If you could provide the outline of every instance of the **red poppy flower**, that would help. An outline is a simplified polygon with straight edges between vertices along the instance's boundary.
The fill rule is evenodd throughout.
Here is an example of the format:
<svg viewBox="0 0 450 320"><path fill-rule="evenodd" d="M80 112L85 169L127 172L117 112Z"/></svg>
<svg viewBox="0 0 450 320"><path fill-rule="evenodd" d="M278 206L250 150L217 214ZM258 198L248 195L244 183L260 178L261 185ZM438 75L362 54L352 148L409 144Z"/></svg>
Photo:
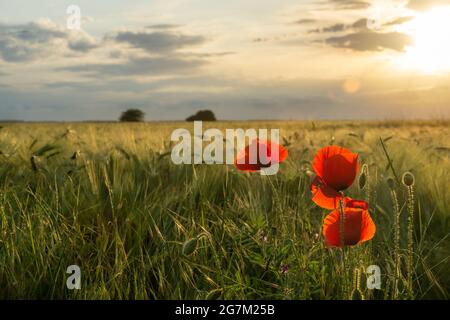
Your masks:
<svg viewBox="0 0 450 320"><path fill-rule="evenodd" d="M358 155L345 148L334 146L328 146L318 151L313 161L313 169L316 175L311 184L311 190L313 194L312 200L318 205L327 209L333 209L337 208L338 201L342 196L341 192L351 186L355 179L358 171Z"/></svg>
<svg viewBox="0 0 450 320"><path fill-rule="evenodd" d="M264 168L270 167L274 164L282 163L288 156L288 151L282 146L268 140L266 141L260 141L259 139L255 139L252 143L239 153L235 160L235 166L240 170L252 172L258 171ZM251 158L250 154L253 148L255 149L256 153L255 158ZM272 150L278 150L278 154L275 152L272 156ZM252 147L255 143L257 148Z"/></svg>
<svg viewBox="0 0 450 320"><path fill-rule="evenodd" d="M376 231L376 227L368 211L368 203L361 200L353 200L349 198L346 198L344 210L344 246L352 246L372 239ZM323 233L327 247L341 247L340 234L340 213L338 209L336 209L325 218L323 224Z"/></svg>

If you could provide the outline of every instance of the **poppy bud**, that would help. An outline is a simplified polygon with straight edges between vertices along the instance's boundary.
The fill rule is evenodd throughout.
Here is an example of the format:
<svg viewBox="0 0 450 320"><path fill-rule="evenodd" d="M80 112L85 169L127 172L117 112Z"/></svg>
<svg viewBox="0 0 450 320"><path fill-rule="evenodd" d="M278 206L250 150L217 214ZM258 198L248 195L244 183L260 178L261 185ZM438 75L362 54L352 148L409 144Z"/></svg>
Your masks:
<svg viewBox="0 0 450 320"><path fill-rule="evenodd" d="M415 179L414 175L410 172L405 172L402 177L402 182L404 185L408 187L412 187L415 183Z"/></svg>
<svg viewBox="0 0 450 320"><path fill-rule="evenodd" d="M197 248L198 240L198 238L191 238L184 243L182 249L182 253L187 256L192 254L193 253L194 253Z"/></svg>
<svg viewBox="0 0 450 320"><path fill-rule="evenodd" d="M389 177L386 181L390 189L393 190L395 189L395 180L393 178Z"/></svg>

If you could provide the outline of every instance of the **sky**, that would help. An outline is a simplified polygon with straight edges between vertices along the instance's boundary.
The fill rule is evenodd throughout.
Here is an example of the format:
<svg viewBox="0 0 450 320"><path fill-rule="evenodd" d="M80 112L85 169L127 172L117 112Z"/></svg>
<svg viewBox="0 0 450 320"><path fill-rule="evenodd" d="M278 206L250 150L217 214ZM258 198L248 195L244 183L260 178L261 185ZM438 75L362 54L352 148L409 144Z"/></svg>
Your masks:
<svg viewBox="0 0 450 320"><path fill-rule="evenodd" d="M450 114L450 0L127 0L69 0L17 0L0 2L0 120L53 121L116 120L127 108L138 108L146 112L146 120L182 120L199 110L211 109L219 119L236 120L259 119L391 119L444 118ZM73 28L74 14L66 10L74 5L80 9L80 29Z"/></svg>

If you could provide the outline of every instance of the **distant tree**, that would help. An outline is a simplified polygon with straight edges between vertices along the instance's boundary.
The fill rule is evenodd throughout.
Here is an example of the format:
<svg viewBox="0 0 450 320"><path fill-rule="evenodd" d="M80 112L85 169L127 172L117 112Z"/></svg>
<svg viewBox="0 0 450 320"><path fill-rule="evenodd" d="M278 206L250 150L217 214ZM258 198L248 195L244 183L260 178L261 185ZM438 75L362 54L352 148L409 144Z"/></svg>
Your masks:
<svg viewBox="0 0 450 320"><path fill-rule="evenodd" d="M199 111L194 115L191 116L186 119L186 121L215 121L217 120L213 112L209 110L203 110Z"/></svg>
<svg viewBox="0 0 450 320"><path fill-rule="evenodd" d="M142 111L138 109L129 109L125 111L124 111L121 116L119 120L122 122L142 122L144 121L145 113Z"/></svg>

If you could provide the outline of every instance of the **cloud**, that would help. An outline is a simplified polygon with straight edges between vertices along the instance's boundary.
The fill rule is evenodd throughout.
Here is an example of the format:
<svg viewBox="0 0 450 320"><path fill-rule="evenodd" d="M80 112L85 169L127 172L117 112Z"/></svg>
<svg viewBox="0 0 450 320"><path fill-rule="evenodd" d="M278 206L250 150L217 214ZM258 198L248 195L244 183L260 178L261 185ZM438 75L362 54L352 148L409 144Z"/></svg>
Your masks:
<svg viewBox="0 0 450 320"><path fill-rule="evenodd" d="M348 30L363 31L370 31L369 24L369 20L366 18L362 18L350 24L337 23L326 27L321 28L317 28L309 31L308 33L337 33ZM381 26L389 27L402 24L411 20L415 17L407 16L402 16L404 17L399 17L395 19L385 23Z"/></svg>
<svg viewBox="0 0 450 320"><path fill-rule="evenodd" d="M181 74L192 71L205 64L206 61L199 59L188 59L181 57L174 56L168 57L139 57L131 56L127 61L119 63L105 63L77 65L61 68L57 68L58 71L67 71L95 77L112 76L129 76L133 75L150 76L155 76L171 74Z"/></svg>
<svg viewBox="0 0 450 320"><path fill-rule="evenodd" d="M367 30L367 24L368 20L366 18L362 18L351 24L337 23L326 27L314 29L309 31L308 33L336 33L351 29L358 30Z"/></svg>
<svg viewBox="0 0 450 320"><path fill-rule="evenodd" d="M98 47L97 41L93 38L87 35L82 35L84 36L77 36L73 37L73 39L68 42L68 46L71 50L85 53L90 51Z"/></svg>
<svg viewBox="0 0 450 320"><path fill-rule="evenodd" d="M186 47L202 44L207 40L202 36L197 36L187 35L165 31L150 32L144 31L138 32L127 31L123 32L119 32L111 38L118 43L125 43L130 45L135 48L139 48L148 52L159 53L173 52Z"/></svg>
<svg viewBox="0 0 450 320"><path fill-rule="evenodd" d="M173 29L181 27L180 25L176 24L156 24L152 25L146 26L147 29L154 29L161 30Z"/></svg>
<svg viewBox="0 0 450 320"><path fill-rule="evenodd" d="M110 58L117 61L106 63L101 63L81 64L58 68L55 70L82 74L85 76L98 78L111 77L142 76L180 75L195 71L206 63L208 58L232 54L232 52L206 53L194 53L180 52L181 49L201 44L207 41L203 36L193 35L186 35L178 32L166 31L122 31L105 35L104 48L110 46L114 49L110 52ZM77 48L80 51L84 49L89 50L90 42L79 42ZM139 54L132 51L128 53L130 47L143 50ZM173 25L157 25L157 28L164 29L170 28ZM122 46L117 49L117 44L125 44L129 46Z"/></svg>
<svg viewBox="0 0 450 320"><path fill-rule="evenodd" d="M411 43L410 37L404 34L396 32L384 33L380 33L368 31L361 31L363 32L352 33L347 35L336 37L330 37L324 41L329 45L339 48L347 48L356 51L380 51L384 49L390 49L398 51L403 51L406 45Z"/></svg>
<svg viewBox="0 0 450 320"><path fill-rule="evenodd" d="M314 19L310 19L306 18L308 19L300 19L294 22L294 24L302 25L307 24L311 24L316 22L318 20Z"/></svg>
<svg viewBox="0 0 450 320"><path fill-rule="evenodd" d="M56 52L67 50L78 52L86 52L92 50L98 46L94 38L81 31L71 31L63 28L54 23L50 20L45 19L25 24L14 25L6 24L0 24L0 58L7 62L27 62L37 60L41 58L46 58Z"/></svg>
<svg viewBox="0 0 450 320"><path fill-rule="evenodd" d="M336 24L331 26L323 28L322 31L323 32L339 32L345 30L346 26L345 24Z"/></svg>
<svg viewBox="0 0 450 320"><path fill-rule="evenodd" d="M405 16L403 17L399 17L395 19L384 24L384 26L390 26L399 25L410 21L414 19L414 17L409 16Z"/></svg>
<svg viewBox="0 0 450 320"><path fill-rule="evenodd" d="M360 30L367 30L368 23L368 19L366 18L362 18L354 22L351 26L353 29Z"/></svg>
<svg viewBox="0 0 450 320"><path fill-rule="evenodd" d="M34 91L17 90L0 87L0 96L2 100L0 107L0 119L45 120L116 120L124 108L137 107L146 112L152 120L180 120L204 107L213 110L220 119L238 120L251 119L353 119L422 118L437 115L448 117L450 111L448 107L449 95L448 85L439 89L417 90L415 86L410 88L410 84L384 92L363 90L350 96L342 91L340 81L328 80L295 80L260 83L249 83L240 79L216 79L205 77L193 78L189 77L175 80L175 84L190 86L194 84L201 87L212 83L218 86L227 86L229 90L207 92L203 90L165 90L174 84L171 79L160 80L147 84L123 80L114 81L106 85L100 81L84 83L76 83L56 84Z"/></svg>
<svg viewBox="0 0 450 320"><path fill-rule="evenodd" d="M366 1L356 0L329 0L337 9L346 10L351 10L366 9L370 7L370 3Z"/></svg>
<svg viewBox="0 0 450 320"><path fill-rule="evenodd" d="M415 10L421 11L429 9L434 6L443 5L450 5L450 0L410 0L408 4L408 7Z"/></svg>

